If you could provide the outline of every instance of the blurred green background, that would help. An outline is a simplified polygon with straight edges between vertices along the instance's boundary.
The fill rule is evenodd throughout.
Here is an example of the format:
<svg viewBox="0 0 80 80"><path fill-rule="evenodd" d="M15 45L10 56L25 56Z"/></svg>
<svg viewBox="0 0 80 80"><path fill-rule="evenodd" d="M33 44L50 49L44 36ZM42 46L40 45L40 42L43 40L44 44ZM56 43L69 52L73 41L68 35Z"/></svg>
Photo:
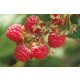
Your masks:
<svg viewBox="0 0 80 80"><path fill-rule="evenodd" d="M19 23L23 25L26 19L29 15L25 14L13 14L9 15L11 14L3 15L4 14L0 15L0 67L3 67L16 66L32 67L79 67L80 65L80 40L76 40L71 38L67 38L65 43L62 47L55 49L55 54L54 52L53 56L49 56L45 59L43 60L39 60L29 61L23 64L24 63L20 63L16 61L13 55L15 47L15 43L11 41L5 36L5 32L7 28L8 27L10 27L8 26L15 23ZM38 14L38 15L43 21L47 21L50 20L49 15L47 14ZM76 16L74 16L71 18L73 23L77 23L76 21L78 20L74 17ZM75 37L74 35L73 37ZM80 25L80 22L79 23ZM80 34L79 35L80 37Z"/></svg>

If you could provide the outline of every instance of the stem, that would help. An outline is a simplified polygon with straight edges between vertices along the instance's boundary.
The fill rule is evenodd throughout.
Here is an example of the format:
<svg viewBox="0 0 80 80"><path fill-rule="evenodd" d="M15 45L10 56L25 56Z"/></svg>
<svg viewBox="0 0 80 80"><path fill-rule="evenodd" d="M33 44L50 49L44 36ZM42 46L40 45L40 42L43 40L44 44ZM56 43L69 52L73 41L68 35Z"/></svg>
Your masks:
<svg viewBox="0 0 80 80"><path fill-rule="evenodd" d="M30 61L30 67L33 67L33 57Z"/></svg>
<svg viewBox="0 0 80 80"><path fill-rule="evenodd" d="M23 67L25 63L23 62L17 61L16 64L12 65L12 67Z"/></svg>

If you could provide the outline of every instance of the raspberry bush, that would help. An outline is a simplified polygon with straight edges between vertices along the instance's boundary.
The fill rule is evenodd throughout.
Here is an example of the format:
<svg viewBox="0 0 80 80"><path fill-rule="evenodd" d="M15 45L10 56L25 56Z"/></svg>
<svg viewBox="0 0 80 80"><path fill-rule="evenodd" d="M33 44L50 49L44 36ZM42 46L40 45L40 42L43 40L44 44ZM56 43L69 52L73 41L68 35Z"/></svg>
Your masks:
<svg viewBox="0 0 80 80"><path fill-rule="evenodd" d="M38 14L34 15L29 15L27 16L25 15L19 19L19 22L17 22L18 18L15 20L14 21L15 17L13 20L13 23L8 25L9 27L5 30L5 34L8 40L8 41L12 41L10 42L15 45L15 46L13 53L13 54L15 61L20 61L22 65L23 62L24 63L31 62L29 63L33 62L31 65L36 63L36 61L44 61L50 56L51 58L55 56L55 52L60 48L64 47L67 42L67 39L74 39L78 41L80 40L80 34L79 36L80 30L80 15L76 14L46 14L38 15L40 14L36 15ZM16 64L18 64L17 62ZM19 16L20 18L20 15Z"/></svg>

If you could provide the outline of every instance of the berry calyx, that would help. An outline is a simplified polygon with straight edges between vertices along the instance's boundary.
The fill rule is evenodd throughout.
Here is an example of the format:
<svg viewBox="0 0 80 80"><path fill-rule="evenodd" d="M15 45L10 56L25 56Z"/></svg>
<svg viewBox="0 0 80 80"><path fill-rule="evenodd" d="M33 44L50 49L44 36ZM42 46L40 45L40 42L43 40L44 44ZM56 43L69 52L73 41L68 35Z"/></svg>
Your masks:
<svg viewBox="0 0 80 80"><path fill-rule="evenodd" d="M53 24L58 25L62 25L66 23L67 15L61 14L51 14L50 17Z"/></svg>
<svg viewBox="0 0 80 80"><path fill-rule="evenodd" d="M59 14L53 14L55 18L56 17L60 15Z"/></svg>
<svg viewBox="0 0 80 80"><path fill-rule="evenodd" d="M43 59L47 56L48 52L48 49L46 45L44 44L39 44L41 45L32 47L32 52L31 52L33 57L37 59Z"/></svg>
<svg viewBox="0 0 80 80"><path fill-rule="evenodd" d="M15 59L19 61L24 62L30 59L31 57L31 53L29 49L25 47L26 46L22 43L18 43L20 44L17 44L17 46L14 52Z"/></svg>
<svg viewBox="0 0 80 80"><path fill-rule="evenodd" d="M21 27L23 27L19 24L14 24L10 26L9 27L6 32L6 36L11 40L15 42L20 42L22 40L21 37Z"/></svg>
<svg viewBox="0 0 80 80"><path fill-rule="evenodd" d="M31 32L32 33L38 33L40 30L42 26L43 25L39 22L41 21L38 16L33 15L29 17L28 17L25 22L24 26L26 30Z"/></svg>
<svg viewBox="0 0 80 80"><path fill-rule="evenodd" d="M56 18L60 18L60 14L50 14L50 19L52 20Z"/></svg>
<svg viewBox="0 0 80 80"><path fill-rule="evenodd" d="M54 18L52 22L54 23L52 24L61 25L62 25L63 21L62 23L62 19Z"/></svg>
<svg viewBox="0 0 80 80"><path fill-rule="evenodd" d="M57 48L63 45L65 41L65 36L63 35L58 34L57 35L56 30L54 30L49 34L48 38L48 42L49 46L54 47L52 48Z"/></svg>

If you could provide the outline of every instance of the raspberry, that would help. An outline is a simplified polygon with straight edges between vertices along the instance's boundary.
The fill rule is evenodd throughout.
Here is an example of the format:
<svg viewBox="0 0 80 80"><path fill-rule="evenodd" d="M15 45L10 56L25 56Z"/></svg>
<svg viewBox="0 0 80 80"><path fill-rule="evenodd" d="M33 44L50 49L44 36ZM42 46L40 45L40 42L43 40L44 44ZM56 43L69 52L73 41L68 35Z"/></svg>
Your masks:
<svg viewBox="0 0 80 80"><path fill-rule="evenodd" d="M62 23L62 19L54 18L53 20L53 24L60 25L62 25L63 21Z"/></svg>
<svg viewBox="0 0 80 80"><path fill-rule="evenodd" d="M60 35L56 33L56 30L55 30L51 32L48 37L48 43L51 47L55 48L59 47L63 45L65 41L65 36L64 35Z"/></svg>
<svg viewBox="0 0 80 80"><path fill-rule="evenodd" d="M29 17L28 17L26 21L25 22L24 26L26 30L30 31L32 33L38 33L39 32L41 27L41 23L38 23L40 20L37 16L33 15Z"/></svg>
<svg viewBox="0 0 80 80"><path fill-rule="evenodd" d="M6 36L11 40L15 42L17 42L21 41L21 33L20 35L21 27L23 27L19 24L14 24L12 25L8 28L6 32Z"/></svg>
<svg viewBox="0 0 80 80"><path fill-rule="evenodd" d="M48 52L47 46L44 44L40 44L39 46L35 47L32 48L32 56L37 59L44 59L46 56Z"/></svg>
<svg viewBox="0 0 80 80"><path fill-rule="evenodd" d="M14 52L15 59L20 61L23 62L24 62L30 59L31 57L31 53L28 48L27 49L23 43L19 43L16 48Z"/></svg>

